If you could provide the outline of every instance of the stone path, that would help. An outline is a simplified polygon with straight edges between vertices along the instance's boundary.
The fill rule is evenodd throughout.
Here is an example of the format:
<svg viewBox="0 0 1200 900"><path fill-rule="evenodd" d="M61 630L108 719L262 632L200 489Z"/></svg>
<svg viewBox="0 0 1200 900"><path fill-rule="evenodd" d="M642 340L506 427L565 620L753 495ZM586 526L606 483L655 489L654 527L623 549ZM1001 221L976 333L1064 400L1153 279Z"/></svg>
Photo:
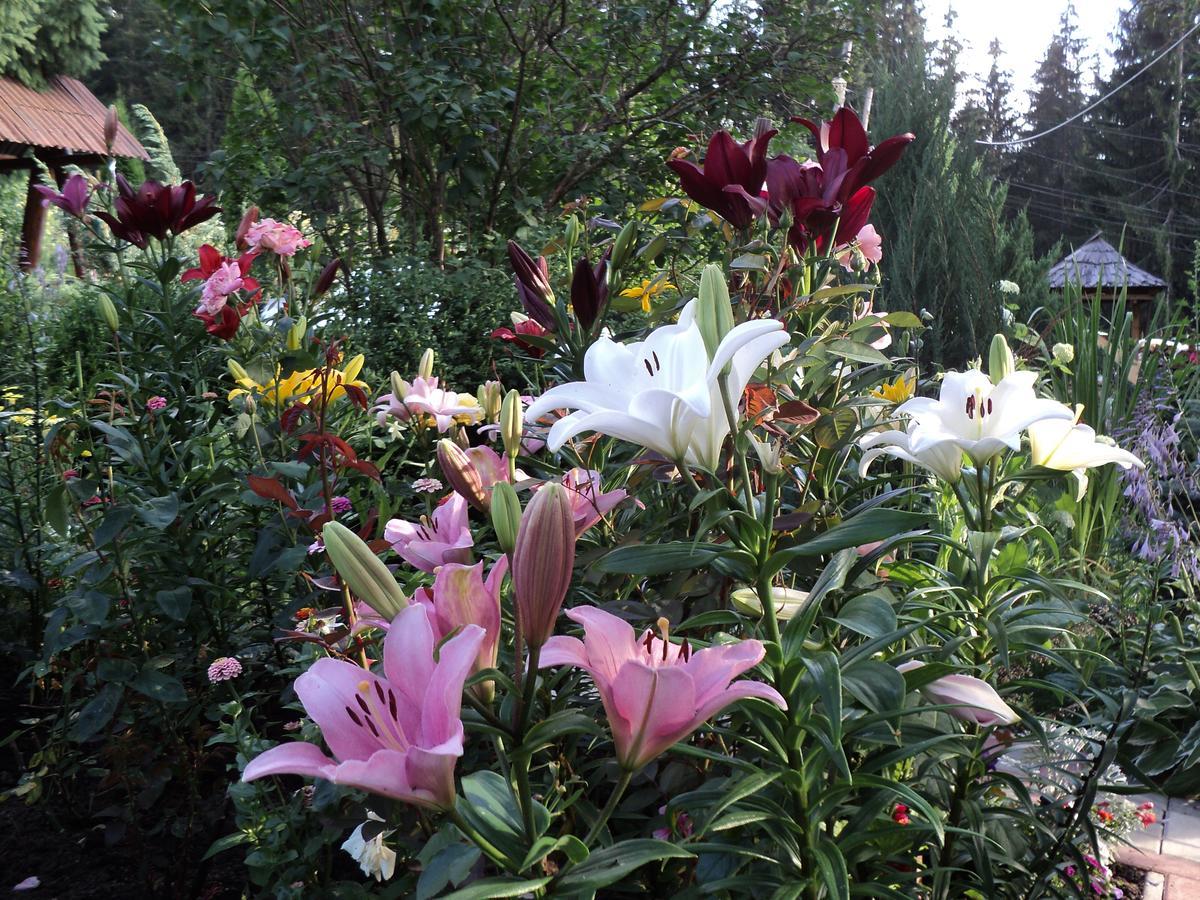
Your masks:
<svg viewBox="0 0 1200 900"><path fill-rule="evenodd" d="M1149 800L1154 803L1158 819L1156 823L1129 836L1132 847L1120 847L1116 853L1116 861L1150 871L1143 896L1145 900L1200 900L1200 803L1150 794L1129 797L1136 805Z"/></svg>

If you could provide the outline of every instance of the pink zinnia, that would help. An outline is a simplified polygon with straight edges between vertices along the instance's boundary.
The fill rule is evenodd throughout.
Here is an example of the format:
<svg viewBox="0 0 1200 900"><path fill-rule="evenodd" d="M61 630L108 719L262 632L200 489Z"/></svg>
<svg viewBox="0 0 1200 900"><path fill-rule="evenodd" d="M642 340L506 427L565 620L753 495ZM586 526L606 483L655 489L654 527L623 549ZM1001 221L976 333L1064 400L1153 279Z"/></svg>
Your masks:
<svg viewBox="0 0 1200 900"><path fill-rule="evenodd" d="M156 395L149 398L146 403L146 408L151 411L156 412L163 410L167 406L167 402L166 398L158 395Z"/></svg>
<svg viewBox="0 0 1200 900"><path fill-rule="evenodd" d="M208 667L207 674L208 680L214 684L235 679L242 674L243 668L241 664L236 658L228 657L219 657Z"/></svg>
<svg viewBox="0 0 1200 900"><path fill-rule="evenodd" d="M353 509L352 503L348 497L342 496L334 496L331 502L331 510L334 516L345 514Z"/></svg>
<svg viewBox="0 0 1200 900"><path fill-rule="evenodd" d="M608 717L618 761L627 771L636 771L736 701L753 696L786 708L784 698L771 686L753 681L730 682L759 663L766 653L763 644L755 639L713 646L692 653L688 645L671 643L647 630L639 640L629 623L598 608L584 606L567 610L567 616L584 626L584 640L555 635L542 647L541 666L573 665L584 669L592 676Z"/></svg>
<svg viewBox="0 0 1200 900"><path fill-rule="evenodd" d="M245 235L246 241L252 249L267 250L284 257L292 257L300 249L310 246L312 242L305 238L299 230L289 224L266 217L250 226Z"/></svg>

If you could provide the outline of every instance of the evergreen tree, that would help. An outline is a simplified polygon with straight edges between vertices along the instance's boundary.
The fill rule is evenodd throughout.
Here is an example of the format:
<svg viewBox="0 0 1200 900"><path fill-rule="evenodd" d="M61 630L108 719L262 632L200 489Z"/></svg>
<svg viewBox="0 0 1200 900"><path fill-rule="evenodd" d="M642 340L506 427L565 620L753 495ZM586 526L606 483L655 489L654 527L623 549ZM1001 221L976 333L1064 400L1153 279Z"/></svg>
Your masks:
<svg viewBox="0 0 1200 900"><path fill-rule="evenodd" d="M1036 245L1041 252L1055 244L1060 236L1075 244L1085 241L1095 229L1086 198L1079 190L1089 153L1087 132L1068 127L1059 129L1021 146L1016 154L1010 186L1017 201L1026 208L1036 235ZM1087 99L1083 84L1085 42L1078 36L1077 15L1073 4L1068 4L1061 17L1059 31L1052 39L1035 74L1035 87L1030 93L1030 108L1026 118L1026 136L1039 134L1053 128L1077 113L1087 105Z"/></svg>
<svg viewBox="0 0 1200 900"><path fill-rule="evenodd" d="M876 138L911 130L918 138L906 151L903 161L879 181L873 220L884 239L883 298L888 309L927 310L931 315L921 354L927 361L959 366L984 353L1000 322L1001 298L996 286L1001 279L1016 281L1024 291L1034 292L1043 285L1046 262L1031 257L1028 227L1021 218L1010 222L1004 211L1006 193L1003 184L985 174L982 150L970 140L960 140L949 127L955 108L957 62L945 48L928 54L922 30L897 41L884 40L874 79L878 87L870 131Z"/></svg>
<svg viewBox="0 0 1200 900"><path fill-rule="evenodd" d="M1194 92L1187 89L1200 79L1200 53L1195 35L1099 106L1086 125L1095 154L1084 180L1098 226L1117 234L1125 224L1124 251L1131 260L1168 280L1178 294L1184 290L1194 242L1200 235L1200 121ZM1112 73L1097 86L1102 94L1113 90L1141 70L1196 23L1200 10L1200 0L1143 0L1120 14Z"/></svg>
<svg viewBox="0 0 1200 900"><path fill-rule="evenodd" d="M968 93L964 104L954 119L955 129L962 140L999 142L1013 139L1017 133L1017 117L1010 100L1012 91L1011 72L1001 68L1002 49L998 40L994 38L989 45L989 55L992 61L988 75L981 85ZM982 146L987 172L993 176L1006 175L1011 165L1013 153L1006 148Z"/></svg>
<svg viewBox="0 0 1200 900"><path fill-rule="evenodd" d="M208 168L221 188L221 204L231 212L227 217L227 226L235 229L241 209L255 203L265 210L281 212L287 209L287 198L279 183L286 171L286 162L279 150L280 130L276 103L270 91L257 85L253 73L243 67L238 73L220 150L214 153Z"/></svg>
<svg viewBox="0 0 1200 900"><path fill-rule="evenodd" d="M0 75L11 77L31 87L42 87L47 77L58 74L80 77L94 70L104 58L100 50L100 41L106 25L99 0L3 0L0 4Z"/></svg>

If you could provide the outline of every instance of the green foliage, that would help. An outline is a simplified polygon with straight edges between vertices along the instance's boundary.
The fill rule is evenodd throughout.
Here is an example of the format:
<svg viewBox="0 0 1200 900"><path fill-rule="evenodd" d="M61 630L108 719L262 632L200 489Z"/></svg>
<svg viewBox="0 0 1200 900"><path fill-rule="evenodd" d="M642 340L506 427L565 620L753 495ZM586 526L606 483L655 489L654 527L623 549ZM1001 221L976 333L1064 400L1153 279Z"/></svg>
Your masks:
<svg viewBox="0 0 1200 900"><path fill-rule="evenodd" d="M138 102L131 107L132 118L134 126L134 133L147 151L150 158L147 165L150 177L163 183L177 183L182 180L179 170L172 156L169 143L160 125L148 108Z"/></svg>
<svg viewBox="0 0 1200 900"><path fill-rule="evenodd" d="M105 57L100 51L100 41L106 26L102 4L97 0L7 0L0 8L0 75L8 76L34 88L42 87L47 77L58 74L79 77L86 75L97 67Z"/></svg>
<svg viewBox="0 0 1200 900"><path fill-rule="evenodd" d="M221 186L221 201L226 208L234 212L229 221L231 227L236 226L238 213L254 203L267 210L285 210L290 199L280 185L286 170L286 162L277 143L281 137L278 109L270 90L257 87L255 75L249 68L239 69L220 149L214 152L207 164L207 170Z"/></svg>

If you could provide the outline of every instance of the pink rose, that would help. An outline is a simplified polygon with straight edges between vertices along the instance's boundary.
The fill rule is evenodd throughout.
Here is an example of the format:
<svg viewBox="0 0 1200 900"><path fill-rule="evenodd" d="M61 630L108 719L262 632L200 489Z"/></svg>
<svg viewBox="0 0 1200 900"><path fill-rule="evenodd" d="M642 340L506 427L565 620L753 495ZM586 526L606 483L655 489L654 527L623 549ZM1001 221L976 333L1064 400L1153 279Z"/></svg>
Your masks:
<svg viewBox="0 0 1200 900"><path fill-rule="evenodd" d="M291 257L300 249L310 246L312 242L305 238L299 230L286 223L269 218L258 221L250 226L245 236L248 244L253 249L270 251L280 256Z"/></svg>

